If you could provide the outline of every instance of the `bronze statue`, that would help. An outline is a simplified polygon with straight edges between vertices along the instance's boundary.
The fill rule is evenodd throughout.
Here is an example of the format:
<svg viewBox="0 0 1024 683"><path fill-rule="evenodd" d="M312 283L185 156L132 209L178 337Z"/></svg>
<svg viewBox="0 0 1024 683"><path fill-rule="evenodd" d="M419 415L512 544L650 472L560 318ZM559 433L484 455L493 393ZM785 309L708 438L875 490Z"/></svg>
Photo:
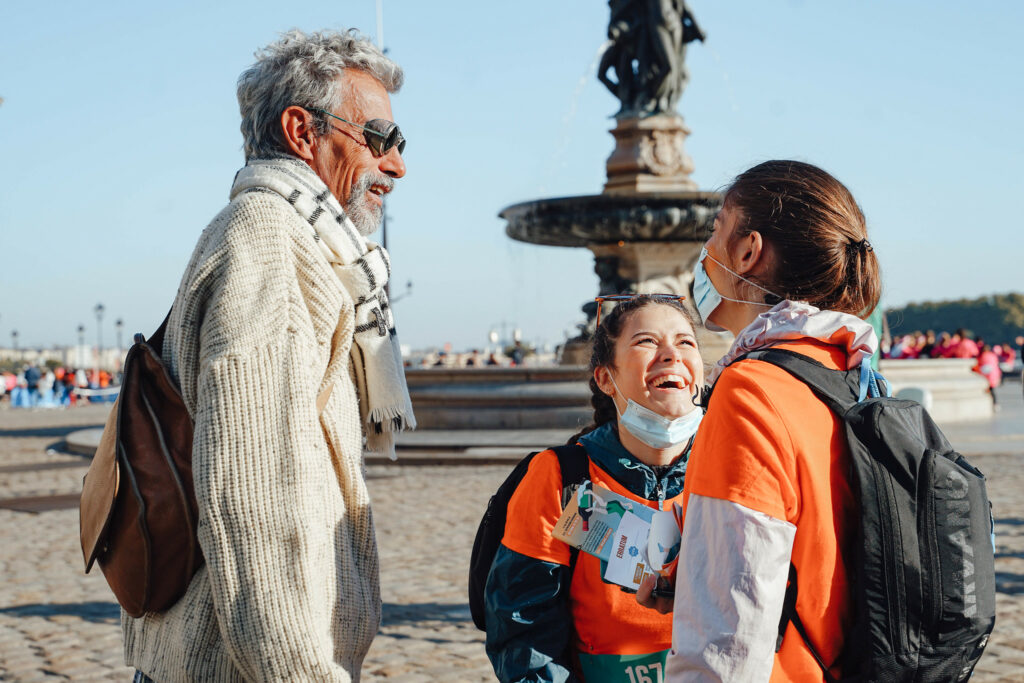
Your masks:
<svg viewBox="0 0 1024 683"><path fill-rule="evenodd" d="M684 0L609 0L611 14L608 29L609 46L602 55L597 76L621 102L616 118L634 116L642 117L664 113L673 113L689 77L684 62L687 43L706 39ZM615 70L615 80L611 80L609 70Z"/></svg>

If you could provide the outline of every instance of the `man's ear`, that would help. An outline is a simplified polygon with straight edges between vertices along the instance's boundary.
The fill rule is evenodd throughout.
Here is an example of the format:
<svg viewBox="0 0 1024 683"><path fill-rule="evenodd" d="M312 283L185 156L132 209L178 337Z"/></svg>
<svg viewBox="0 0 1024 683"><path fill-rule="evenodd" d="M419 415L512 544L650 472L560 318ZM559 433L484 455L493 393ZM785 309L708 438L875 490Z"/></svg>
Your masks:
<svg viewBox="0 0 1024 683"><path fill-rule="evenodd" d="M594 369L594 379L601 391L610 397L613 397L616 393L614 385L611 380L610 370L602 365Z"/></svg>
<svg viewBox="0 0 1024 683"><path fill-rule="evenodd" d="M753 272L766 260L767 252L760 232L756 231L751 232L736 239L733 251L733 264L737 273L744 275Z"/></svg>
<svg viewBox="0 0 1024 683"><path fill-rule="evenodd" d="M282 112L280 121L284 140L287 146L294 155L308 163L312 162L315 156L316 144L316 135L313 123L313 115L304 108L292 105L288 107Z"/></svg>

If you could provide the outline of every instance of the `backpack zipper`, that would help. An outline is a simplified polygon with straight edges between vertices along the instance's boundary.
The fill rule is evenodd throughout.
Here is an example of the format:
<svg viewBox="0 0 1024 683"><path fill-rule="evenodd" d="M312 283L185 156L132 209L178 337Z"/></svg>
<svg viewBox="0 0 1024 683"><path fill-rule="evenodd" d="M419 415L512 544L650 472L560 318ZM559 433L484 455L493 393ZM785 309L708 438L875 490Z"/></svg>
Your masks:
<svg viewBox="0 0 1024 683"><path fill-rule="evenodd" d="M869 455L875 487L880 495L879 507L880 505L879 517L883 527L883 570L889 603L896 608L888 610L887 617L891 642L899 642L902 653L909 649L905 629L900 628L902 620L901 616L905 610L905 602L903 594L899 589L899 578L890 571L897 555L894 523L891 519L898 514L894 508L890 491L885 477L879 473L880 465L873 457Z"/></svg>
<svg viewBox="0 0 1024 683"><path fill-rule="evenodd" d="M936 537L936 524L935 497L930 491L923 502L923 527L918 532L924 537L921 545L923 549L922 565L928 569L930 579L923 582L925 603L931 614L930 623L937 626L940 622L942 611L942 576L939 564L938 541ZM930 482L934 477L935 462L936 452L927 452L923 475L926 482Z"/></svg>

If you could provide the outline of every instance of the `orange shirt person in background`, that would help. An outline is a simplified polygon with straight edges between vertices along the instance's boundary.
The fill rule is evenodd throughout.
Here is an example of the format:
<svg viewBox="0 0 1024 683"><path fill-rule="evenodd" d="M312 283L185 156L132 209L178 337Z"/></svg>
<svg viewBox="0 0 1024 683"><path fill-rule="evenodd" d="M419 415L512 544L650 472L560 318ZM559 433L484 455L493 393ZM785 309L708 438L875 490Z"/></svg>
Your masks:
<svg viewBox="0 0 1024 683"><path fill-rule="evenodd" d="M862 318L874 310L880 295L879 266L867 237L863 214L849 191L833 177L812 165L791 161L768 161L742 173L730 188L695 270L694 300L708 329L732 331L737 340L709 374L713 389L706 415L696 438L684 488L685 513L674 601L673 650L667 661L668 681L823 681L824 673L791 623L778 653L775 649L791 561L800 583L796 607L814 646L837 678L841 672L835 664L853 615L850 574L857 510L849 479L850 457L841 420L802 382L771 363L739 358L750 351L771 346L801 353L832 369L852 369L871 357L877 346L876 333ZM644 604L653 604L645 585L637 595Z"/></svg>

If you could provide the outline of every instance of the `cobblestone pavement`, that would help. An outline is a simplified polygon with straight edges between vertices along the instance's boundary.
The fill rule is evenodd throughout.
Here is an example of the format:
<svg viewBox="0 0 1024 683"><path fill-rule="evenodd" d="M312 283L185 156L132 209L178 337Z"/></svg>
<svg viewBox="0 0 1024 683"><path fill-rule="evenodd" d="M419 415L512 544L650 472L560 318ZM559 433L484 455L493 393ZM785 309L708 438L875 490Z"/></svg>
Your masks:
<svg viewBox="0 0 1024 683"><path fill-rule="evenodd" d="M367 474L375 505L382 565L383 626L366 660L362 678L369 681L493 681L482 643L482 634L472 626L465 597L467 565L475 528L489 496L511 468L507 465L466 465L455 467L372 466ZM78 540L77 509L66 507L67 499L56 498L52 505L65 508L32 513L0 509L0 681L96 680L129 680L130 671L122 666L117 607L99 572L84 576ZM974 681L1024 681L1024 495L1024 454L993 453L971 458L989 477L989 488L997 518L998 624L975 675ZM0 410L0 507L15 499L78 493L88 460L59 452L59 440L70 430L103 423L104 409L92 406L65 411L41 412Z"/></svg>

